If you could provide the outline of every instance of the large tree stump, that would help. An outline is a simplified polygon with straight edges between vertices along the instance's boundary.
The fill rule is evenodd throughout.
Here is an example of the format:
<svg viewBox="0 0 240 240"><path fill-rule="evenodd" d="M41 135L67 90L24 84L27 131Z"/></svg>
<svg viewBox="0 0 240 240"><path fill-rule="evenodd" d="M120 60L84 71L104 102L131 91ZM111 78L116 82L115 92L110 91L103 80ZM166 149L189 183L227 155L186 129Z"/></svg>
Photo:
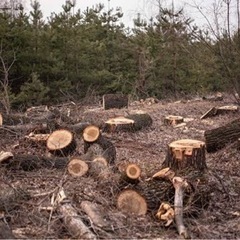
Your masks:
<svg viewBox="0 0 240 240"><path fill-rule="evenodd" d="M117 205L118 209L124 213L128 214L141 215L145 215L147 212L147 205L146 201L139 193L134 190L128 189L126 189L119 194L117 198Z"/></svg>
<svg viewBox="0 0 240 240"><path fill-rule="evenodd" d="M239 137L240 139L240 119L237 119L225 125L214 129L208 130L205 131L204 136L205 136L206 148L207 152L213 152L218 150L222 148L228 143L230 143L238 140Z"/></svg>
<svg viewBox="0 0 240 240"><path fill-rule="evenodd" d="M174 170L181 170L190 168L195 169L200 171L204 171L207 167L206 163L205 150L205 143L201 141L189 139L180 139L182 140L175 141L169 144L166 158L163 164L164 167L169 167Z"/></svg>
<svg viewBox="0 0 240 240"><path fill-rule="evenodd" d="M59 129L61 130L56 130L52 133L50 135L47 140L47 147L49 151L55 155L60 156L66 156L70 154L74 151L76 147L76 143L74 138L73 133L65 129Z"/></svg>
<svg viewBox="0 0 240 240"><path fill-rule="evenodd" d="M127 109L128 105L128 97L127 95L119 94L106 94L104 95L103 96L103 109L106 110L113 108L118 108L118 109L126 107Z"/></svg>
<svg viewBox="0 0 240 240"><path fill-rule="evenodd" d="M108 132L130 131L131 132L137 131L145 127L147 127L151 126L152 122L152 119L149 114L141 112L140 113L132 114L129 115L125 117L120 117L112 118L105 122L105 124L103 128L103 131Z"/></svg>

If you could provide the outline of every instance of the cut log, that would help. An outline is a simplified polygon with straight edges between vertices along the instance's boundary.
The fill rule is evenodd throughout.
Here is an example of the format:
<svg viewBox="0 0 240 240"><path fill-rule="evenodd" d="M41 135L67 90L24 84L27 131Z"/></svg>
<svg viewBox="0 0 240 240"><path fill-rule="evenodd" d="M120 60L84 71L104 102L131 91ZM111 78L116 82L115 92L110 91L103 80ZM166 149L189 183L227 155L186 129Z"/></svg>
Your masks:
<svg viewBox="0 0 240 240"><path fill-rule="evenodd" d="M188 185L186 181L179 177L174 177L173 180L173 185L175 189L174 205L174 209L176 225L178 230L179 235L185 239L189 238L189 236L183 222L183 196L184 190Z"/></svg>
<svg viewBox="0 0 240 240"><path fill-rule="evenodd" d="M174 210L170 205L170 204L163 202L160 206L156 215L157 218L161 220L166 221L165 226L168 226L173 222L174 218Z"/></svg>
<svg viewBox="0 0 240 240"><path fill-rule="evenodd" d="M24 139L27 139L33 142L40 143L46 143L47 140L50 135L51 134L36 134L32 132L28 135L24 137L26 138Z"/></svg>
<svg viewBox="0 0 240 240"><path fill-rule="evenodd" d="M116 150L112 142L104 137L100 134L96 141L91 142L87 141L84 141L84 154L88 154L92 155L91 160L92 160L95 158L100 156L106 159L109 164L113 164L116 158ZM100 146L100 150L99 148Z"/></svg>
<svg viewBox="0 0 240 240"><path fill-rule="evenodd" d="M190 168L195 169L200 171L204 171L207 167L206 163L205 150L205 143L201 141L189 139L180 139L182 140L175 141L169 144L166 158L163 164L164 167L168 167L172 169L173 170L181 170Z"/></svg>
<svg viewBox="0 0 240 240"><path fill-rule="evenodd" d="M73 238L78 239L86 239L93 240L97 239L97 238L94 233L90 231L90 228L86 226L83 222L81 218L78 214L74 207L68 203L67 203L60 205L59 208L58 208L61 215L66 228Z"/></svg>
<svg viewBox="0 0 240 240"><path fill-rule="evenodd" d="M163 169L162 169L158 172L153 175L152 178L158 178L172 181L173 177L175 176L175 172L168 167Z"/></svg>
<svg viewBox="0 0 240 240"><path fill-rule="evenodd" d="M171 125L173 126L184 122L182 121L184 120L182 116L178 116L170 115L168 117L167 115L164 119L164 124L167 125Z"/></svg>
<svg viewBox="0 0 240 240"><path fill-rule="evenodd" d="M3 118L1 112L0 114L0 126L4 125L3 124Z"/></svg>
<svg viewBox="0 0 240 240"><path fill-rule="evenodd" d="M103 109L106 110L114 108L120 109L121 108L128 107L128 97L127 95L119 94L106 94L104 95L103 96Z"/></svg>
<svg viewBox="0 0 240 240"><path fill-rule="evenodd" d="M83 133L83 137L84 141L89 142L91 143L96 141L99 137L100 135L100 131L98 127L93 125L89 126L88 126L84 129Z"/></svg>
<svg viewBox="0 0 240 240"><path fill-rule="evenodd" d="M135 113L137 114L132 114L125 117L120 117L112 118L105 122L105 124L103 128L103 131L108 132L131 131L129 132L137 131L145 127L147 127L151 126L152 122L152 118L146 113Z"/></svg>
<svg viewBox="0 0 240 240"><path fill-rule="evenodd" d="M104 219L105 212L103 208L99 205L95 203L93 203L89 201L82 201L80 207L81 205L82 210L87 214L95 226L102 228L110 228L110 224Z"/></svg>
<svg viewBox="0 0 240 240"><path fill-rule="evenodd" d="M94 177L95 179L100 180L106 180L111 178L112 173L111 169L110 169L107 161L104 157L98 156L99 157L95 157L90 163L89 175Z"/></svg>
<svg viewBox="0 0 240 240"><path fill-rule="evenodd" d="M211 117L222 114L230 113L234 113L238 111L238 106L223 106L219 107L214 107L210 108L207 112L202 115L200 119L204 119L210 117Z"/></svg>
<svg viewBox="0 0 240 240"><path fill-rule="evenodd" d="M147 205L146 201L139 193L134 190L128 189L126 189L119 194L117 198L117 206L119 210L126 214L143 215L145 215L147 212Z"/></svg>
<svg viewBox="0 0 240 240"><path fill-rule="evenodd" d="M5 164L6 168L10 170L17 170L30 171L37 170L43 168L52 168L63 169L67 166L69 159L65 157L57 157L51 158L43 156L37 155L14 155L11 159L3 161L2 164Z"/></svg>
<svg viewBox="0 0 240 240"><path fill-rule="evenodd" d="M225 147L226 144L237 141L240 136L240 119L237 119L225 125L214 129L208 130L205 131L204 135L206 144L206 148L207 152L214 152L224 147Z"/></svg>
<svg viewBox="0 0 240 240"><path fill-rule="evenodd" d="M4 162L5 160L9 160L8 159L13 157L13 154L11 152L7 152L1 151L0 154L0 163Z"/></svg>
<svg viewBox="0 0 240 240"><path fill-rule="evenodd" d="M70 174L71 175L75 177L80 177L86 174L87 173L89 168L87 163L78 158L72 158L69 163L68 166L68 171Z"/></svg>
<svg viewBox="0 0 240 240"><path fill-rule="evenodd" d="M73 133L68 130L64 129L59 129L61 130L56 130L52 133L50 135L47 140L47 147L50 152L55 155L60 156L66 156L70 154L74 151L76 147L76 143L74 138Z"/></svg>
<svg viewBox="0 0 240 240"><path fill-rule="evenodd" d="M122 173L122 177L124 181L126 181L130 183L138 183L139 181L139 180L141 173L141 169L137 164L131 163L132 164L128 164L125 169Z"/></svg>

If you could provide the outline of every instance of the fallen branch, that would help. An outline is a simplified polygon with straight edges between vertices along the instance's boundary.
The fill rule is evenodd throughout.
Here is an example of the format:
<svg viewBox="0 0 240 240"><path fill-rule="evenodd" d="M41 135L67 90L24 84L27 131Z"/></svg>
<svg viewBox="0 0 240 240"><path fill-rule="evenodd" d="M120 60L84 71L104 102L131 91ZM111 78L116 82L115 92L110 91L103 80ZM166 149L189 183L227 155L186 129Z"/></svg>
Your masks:
<svg viewBox="0 0 240 240"><path fill-rule="evenodd" d="M179 235L185 239L189 238L186 227L184 226L183 219L183 196L184 190L188 185L186 181L179 177L174 177L173 180L173 185L175 189L174 206L175 218L176 224L178 231Z"/></svg>

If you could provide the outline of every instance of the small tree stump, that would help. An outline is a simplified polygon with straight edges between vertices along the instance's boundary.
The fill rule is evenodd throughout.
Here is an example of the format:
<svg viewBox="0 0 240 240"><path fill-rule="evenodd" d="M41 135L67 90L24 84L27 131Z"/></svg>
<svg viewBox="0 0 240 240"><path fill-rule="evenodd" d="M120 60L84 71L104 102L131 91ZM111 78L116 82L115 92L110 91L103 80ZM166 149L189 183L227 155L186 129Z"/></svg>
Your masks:
<svg viewBox="0 0 240 240"><path fill-rule="evenodd" d="M174 170L182 170L190 168L196 169L200 171L202 171L206 169L207 168L206 164L205 149L205 143L201 141L189 139L180 139L182 140L175 141L169 144L168 146L168 150L166 158L163 164L164 167L168 167Z"/></svg>
<svg viewBox="0 0 240 240"><path fill-rule="evenodd" d="M62 130L56 130L50 134L47 140L47 147L49 151L55 155L60 156L65 156L72 153L75 149L76 147L76 143L74 138L73 133L68 130L64 129L60 129Z"/></svg>
<svg viewBox="0 0 240 240"><path fill-rule="evenodd" d="M103 96L103 109L106 110L113 108L118 108L118 109L126 107L127 109L128 105L128 97L127 95L119 94L106 94L104 95Z"/></svg>
<svg viewBox="0 0 240 240"><path fill-rule="evenodd" d="M184 120L183 117L179 116L169 115L170 116L166 116L164 119L164 124L167 125L173 125L171 126L176 125L184 122L182 121Z"/></svg>
<svg viewBox="0 0 240 240"><path fill-rule="evenodd" d="M124 213L128 214L141 215L145 215L147 212L147 204L145 199L137 192L133 190L128 189L123 191L118 195L117 200L117 205L118 209Z"/></svg>
<svg viewBox="0 0 240 240"><path fill-rule="evenodd" d="M71 159L68 165L68 171L72 176L76 177L80 177L86 174L87 173L89 168L87 163L84 161L78 158L74 158L72 159Z"/></svg>

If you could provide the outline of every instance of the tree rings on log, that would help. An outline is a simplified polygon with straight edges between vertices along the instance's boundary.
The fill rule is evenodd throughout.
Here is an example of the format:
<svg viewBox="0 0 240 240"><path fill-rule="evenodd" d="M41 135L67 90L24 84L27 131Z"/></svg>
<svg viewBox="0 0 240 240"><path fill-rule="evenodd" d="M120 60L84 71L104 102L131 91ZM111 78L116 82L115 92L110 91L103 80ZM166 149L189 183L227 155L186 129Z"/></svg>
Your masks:
<svg viewBox="0 0 240 240"><path fill-rule="evenodd" d="M118 117L110 119L109 120L105 122L104 128L103 128L105 132L110 132L129 131L137 131L145 127L147 127L151 125L152 123L152 118L146 113L137 113L135 114L131 114L125 117Z"/></svg>
<svg viewBox="0 0 240 240"><path fill-rule="evenodd" d="M75 150L76 146L76 143L74 139L73 133L70 132L70 131L63 129L59 130L56 130L50 134L47 140L47 147L50 152L56 155L61 156L65 156L71 153Z"/></svg>
<svg viewBox="0 0 240 240"><path fill-rule="evenodd" d="M186 169L191 168L201 171L202 171L207 168L206 164L205 149L205 142L189 139L180 139L182 140L175 141L169 144L168 146L168 150L166 158L162 166L169 167L174 170L182 170Z"/></svg>
<svg viewBox="0 0 240 240"><path fill-rule="evenodd" d="M100 135L100 131L98 127L93 125L86 127L83 132L83 137L84 141L89 142L94 142L98 139Z"/></svg>
<svg viewBox="0 0 240 240"><path fill-rule="evenodd" d="M145 199L137 192L133 190L128 189L123 191L118 195L117 200L117 206L119 210L126 214L143 215L145 215L147 212L147 204Z"/></svg>
<svg viewBox="0 0 240 240"><path fill-rule="evenodd" d="M76 177L80 177L86 174L87 173L89 168L87 163L82 160L81 160L77 158L73 158L68 164L68 171L72 176Z"/></svg>
<svg viewBox="0 0 240 240"><path fill-rule="evenodd" d="M138 182L141 174L141 168L136 164L132 164L134 163L127 165L125 171L123 172L123 176L124 180L128 181L126 182L134 183Z"/></svg>
<svg viewBox="0 0 240 240"><path fill-rule="evenodd" d="M103 96L103 109L106 110L114 108L120 109L121 108L128 107L128 97L127 95L119 94L106 94L104 95Z"/></svg>
<svg viewBox="0 0 240 240"><path fill-rule="evenodd" d="M178 116L170 115L168 117L167 115L164 119L164 124L167 125L171 125L173 126L184 122L182 121L184 120L182 116Z"/></svg>

